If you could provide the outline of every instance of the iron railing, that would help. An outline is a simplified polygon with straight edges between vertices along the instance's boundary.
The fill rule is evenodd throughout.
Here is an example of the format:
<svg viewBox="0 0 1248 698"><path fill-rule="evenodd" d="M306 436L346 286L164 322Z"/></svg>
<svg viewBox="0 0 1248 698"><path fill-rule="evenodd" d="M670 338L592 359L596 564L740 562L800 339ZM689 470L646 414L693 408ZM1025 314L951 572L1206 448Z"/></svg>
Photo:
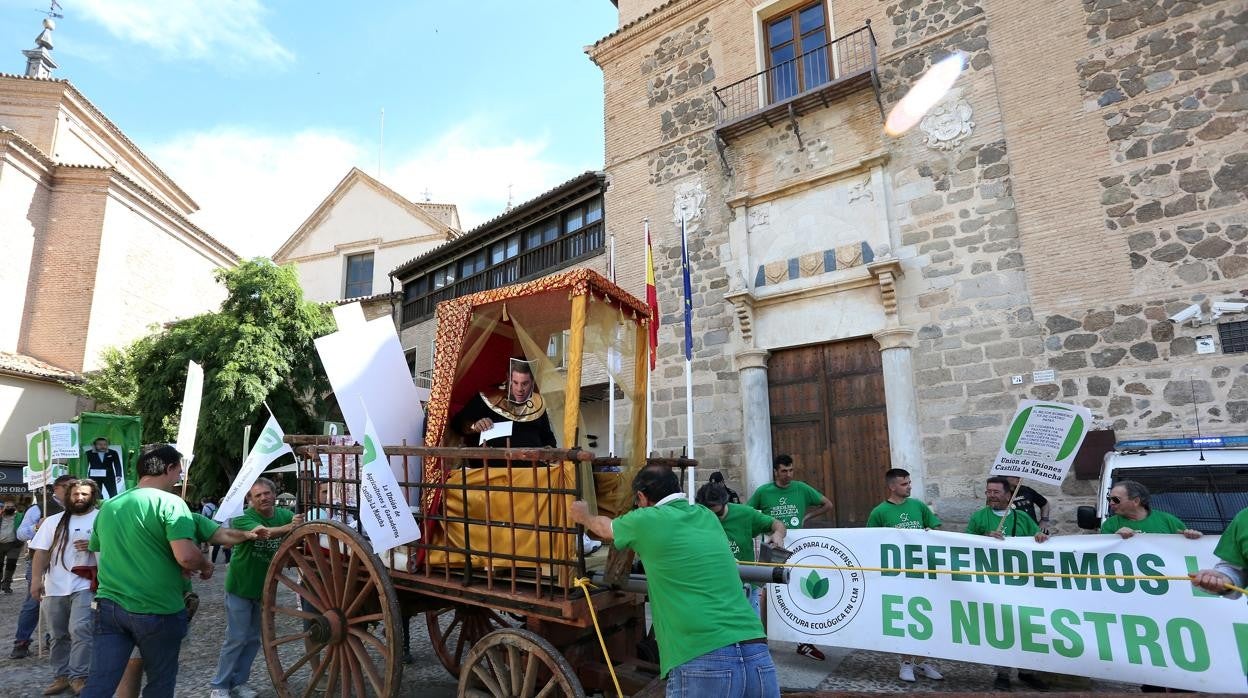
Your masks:
<svg viewBox="0 0 1248 698"><path fill-rule="evenodd" d="M721 126L745 118L770 107L785 103L834 83L874 71L876 67L876 41L869 23L861 28L837 38L818 48L721 88L715 88L717 125Z"/></svg>
<svg viewBox="0 0 1248 698"><path fill-rule="evenodd" d="M402 324L406 326L432 316L438 302L535 278L602 250L605 245L604 225L599 221L539 246L524 251L514 257L410 301L403 302Z"/></svg>

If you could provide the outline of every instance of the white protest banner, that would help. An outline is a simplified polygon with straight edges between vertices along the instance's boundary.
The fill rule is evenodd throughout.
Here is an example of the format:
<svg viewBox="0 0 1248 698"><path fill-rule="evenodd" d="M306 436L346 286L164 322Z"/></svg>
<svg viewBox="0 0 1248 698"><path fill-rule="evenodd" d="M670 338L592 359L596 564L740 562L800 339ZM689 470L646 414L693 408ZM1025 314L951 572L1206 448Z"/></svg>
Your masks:
<svg viewBox="0 0 1248 698"><path fill-rule="evenodd" d="M176 443L176 448L183 456L188 470L194 457L193 453L202 398L202 392L204 376L202 367L193 361L189 361Z"/></svg>
<svg viewBox="0 0 1248 698"><path fill-rule="evenodd" d="M48 429L44 427L26 435L28 463L24 471L24 478L29 488L33 490L43 487L47 483L49 475L48 470L51 463L51 449Z"/></svg>
<svg viewBox="0 0 1248 698"><path fill-rule="evenodd" d="M241 466L237 476L222 500L214 517L215 521L224 522L242 512L246 495L259 476L281 455L293 452L290 446L284 442L284 433L274 416L270 412L270 417L256 442Z"/></svg>
<svg viewBox="0 0 1248 698"><path fill-rule="evenodd" d="M1130 579L1134 576L1182 576L1214 565L1215 535L1191 541L1179 535L1139 534L1127 540L1111 535L1060 536L1039 544L1029 537L995 539L958 533L871 528L790 531L785 547L794 552L789 564L859 568L855 570L793 569L789 583L768 585L768 634L771 639L947 659L1213 692L1243 692L1248 689L1243 668L1248 660L1248 609L1242 601L1231 601L1199 592L1187 580ZM958 574L858 571L865 568L950 571ZM1054 574L1029 578L1016 573ZM991 570L1016 574L987 575Z"/></svg>
<svg viewBox="0 0 1248 698"><path fill-rule="evenodd" d="M373 415L377 433L384 444L417 446L422 445L424 413L392 319L386 316L363 323L346 326L338 331L315 340L315 345L351 434L359 435L364 433L366 413ZM408 482L421 479L420 458L408 458L408 471L404 473L402 458L391 458L391 466L397 476ZM419 503L418 488L409 488L410 504Z"/></svg>
<svg viewBox="0 0 1248 698"><path fill-rule="evenodd" d="M77 458L81 455L79 448L79 430L77 424L69 423L57 423L46 426L50 438L51 459L64 459Z"/></svg>
<svg viewBox="0 0 1248 698"><path fill-rule="evenodd" d="M1023 400L1012 419L1001 449L989 472L989 475L1016 476L1060 486L1082 443L1092 420L1090 411L1084 407L1054 402Z"/></svg>
<svg viewBox="0 0 1248 698"><path fill-rule="evenodd" d="M365 425L360 475L360 499L359 516L375 552L381 554L396 546L420 539L419 527L404 497L403 492L383 450L383 446L367 408L365 408Z"/></svg>

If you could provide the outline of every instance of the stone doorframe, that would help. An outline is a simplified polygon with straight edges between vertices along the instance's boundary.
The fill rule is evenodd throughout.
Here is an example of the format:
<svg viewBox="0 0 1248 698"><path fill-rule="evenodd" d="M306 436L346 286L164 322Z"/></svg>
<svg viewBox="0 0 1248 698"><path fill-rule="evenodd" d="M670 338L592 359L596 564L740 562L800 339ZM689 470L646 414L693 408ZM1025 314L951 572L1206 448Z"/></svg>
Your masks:
<svg viewBox="0 0 1248 698"><path fill-rule="evenodd" d="M912 497L923 498L925 469L919 434L912 354L916 332L902 323L898 311L897 284L903 273L900 259L886 258L866 265L871 281L867 283L878 289L885 316L885 326L871 335L880 345L884 381L892 466L910 471L913 484ZM734 356L740 379L743 413L746 488L750 492L771 480L772 450L767 368L770 351L758 347L753 329L755 305L759 300L750 289L736 289L724 295L733 306L742 347ZM884 492L881 472L881 498Z"/></svg>

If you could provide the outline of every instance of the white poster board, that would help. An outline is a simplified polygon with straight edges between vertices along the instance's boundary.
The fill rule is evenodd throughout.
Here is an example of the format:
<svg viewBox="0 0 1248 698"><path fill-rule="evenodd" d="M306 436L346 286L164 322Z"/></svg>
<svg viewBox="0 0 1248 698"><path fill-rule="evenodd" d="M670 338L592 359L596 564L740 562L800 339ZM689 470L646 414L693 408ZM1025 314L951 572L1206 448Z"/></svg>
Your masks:
<svg viewBox="0 0 1248 698"><path fill-rule="evenodd" d="M50 438L51 460L79 458L79 425L72 423L57 423L46 426Z"/></svg>
<svg viewBox="0 0 1248 698"><path fill-rule="evenodd" d="M382 445L423 445L424 413L392 319L388 316L348 327L315 340L315 345L351 434L363 434L370 414ZM421 470L419 458L408 458L408 469L404 473L402 457L391 457L390 461L396 477L406 481L420 480ZM419 492L414 487L409 489L409 504L414 505L419 502Z"/></svg>
<svg viewBox="0 0 1248 698"><path fill-rule="evenodd" d="M193 453L201 405L203 384L204 377L202 367L193 361L189 361L187 375L177 436L176 448L183 456L185 465L188 469L194 457Z"/></svg>
<svg viewBox="0 0 1248 698"><path fill-rule="evenodd" d="M1024 400L1011 420L1002 446L988 475L1014 476L1060 486L1076 456L1092 421L1090 410L1084 407L1055 402Z"/></svg>

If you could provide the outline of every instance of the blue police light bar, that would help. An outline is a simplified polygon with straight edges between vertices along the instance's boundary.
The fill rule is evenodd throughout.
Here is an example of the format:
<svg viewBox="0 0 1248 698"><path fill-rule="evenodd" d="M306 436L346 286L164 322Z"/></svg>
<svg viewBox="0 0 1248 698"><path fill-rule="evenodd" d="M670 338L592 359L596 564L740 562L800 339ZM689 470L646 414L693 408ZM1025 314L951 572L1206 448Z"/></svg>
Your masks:
<svg viewBox="0 0 1248 698"><path fill-rule="evenodd" d="M1165 450L1207 448L1248 447L1248 436L1203 436L1205 437L1183 438L1148 439L1120 441L1116 443L1115 449L1120 451L1131 450Z"/></svg>

